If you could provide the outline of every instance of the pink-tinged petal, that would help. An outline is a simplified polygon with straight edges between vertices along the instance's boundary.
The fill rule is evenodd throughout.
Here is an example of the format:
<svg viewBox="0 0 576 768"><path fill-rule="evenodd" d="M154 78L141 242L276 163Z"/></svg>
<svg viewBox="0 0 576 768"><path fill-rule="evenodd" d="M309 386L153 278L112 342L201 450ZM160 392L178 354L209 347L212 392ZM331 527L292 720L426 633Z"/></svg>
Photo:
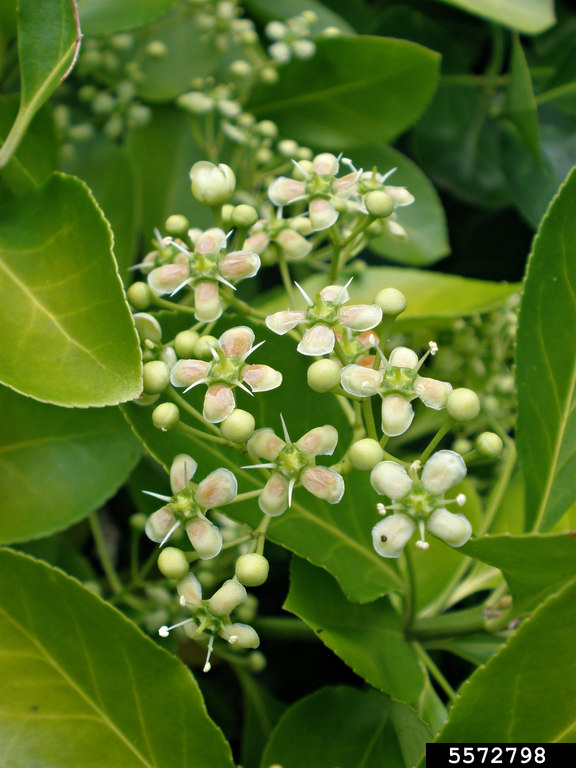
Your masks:
<svg viewBox="0 0 576 768"><path fill-rule="evenodd" d="M377 326L380 322L382 318L382 309L376 305L350 305L341 308L338 317L340 323L345 326L357 331L367 331Z"/></svg>
<svg viewBox="0 0 576 768"><path fill-rule="evenodd" d="M176 362L172 369L170 379L173 386L178 387L187 387L200 381L206 377L210 368L210 363L203 361L192 359L183 359Z"/></svg>
<svg viewBox="0 0 576 768"><path fill-rule="evenodd" d="M315 496L332 504L338 503L341 499L345 490L344 481L341 475L337 472L331 469L324 467L319 466L306 469L301 476L301 484L311 493Z"/></svg>
<svg viewBox="0 0 576 768"><path fill-rule="evenodd" d="M306 330L302 339L298 345L297 349L301 354L309 356L319 356L333 352L335 341L335 337L333 329L321 324L317 324Z"/></svg>
<svg viewBox="0 0 576 768"><path fill-rule="evenodd" d="M230 387L221 384L217 384L212 386L208 389L204 400L203 415L206 421L210 423L219 423L225 419L234 410L235 404L235 400L234 395Z"/></svg>
<svg viewBox="0 0 576 768"><path fill-rule="evenodd" d="M359 176L358 172L352 172L335 180L333 187L336 194L340 196L347 197L355 191L354 188Z"/></svg>
<svg viewBox="0 0 576 768"><path fill-rule="evenodd" d="M166 264L151 271L147 278L148 284L153 292L159 295L171 293L184 283L188 278L190 274L188 266L183 264Z"/></svg>
<svg viewBox="0 0 576 768"><path fill-rule="evenodd" d="M252 277L258 272L261 263L258 254L249 250L243 250L241 251L233 251L224 256L219 262L219 269L222 276L229 281L238 281Z"/></svg>
<svg viewBox="0 0 576 768"><path fill-rule="evenodd" d="M365 367L361 365L354 364L344 367L341 373L341 386L347 392L358 397L370 397L378 392L382 383L383 374L379 371Z"/></svg>
<svg viewBox="0 0 576 768"><path fill-rule="evenodd" d="M339 161L337 157L331 153L320 153L314 157L312 166L314 172L320 175L334 175L338 173L339 167Z"/></svg>
<svg viewBox="0 0 576 768"><path fill-rule="evenodd" d="M242 380L248 384L254 392L268 391L276 388L280 386L282 382L282 374L278 371L267 365L254 364L245 366L242 372Z"/></svg>
<svg viewBox="0 0 576 768"><path fill-rule="evenodd" d="M389 363L396 367L415 369L419 361L417 353L411 349L406 347L397 347L389 354Z"/></svg>
<svg viewBox="0 0 576 768"><path fill-rule="evenodd" d="M321 231L329 228L334 225L338 218L339 214L332 204L327 200L320 198L316 198L311 201L309 205L309 216L312 230L317 231Z"/></svg>
<svg viewBox="0 0 576 768"><path fill-rule="evenodd" d="M184 598L188 604L193 605L191 606L199 605L202 599L202 590L201 585L196 576L189 572L184 578L179 581L176 588L179 596Z"/></svg>
<svg viewBox="0 0 576 768"><path fill-rule="evenodd" d="M368 349L377 346L379 342L379 338L376 333L370 330L361 333L356 337L358 341Z"/></svg>
<svg viewBox="0 0 576 768"><path fill-rule="evenodd" d="M264 232L256 232L246 239L244 243L245 248L258 254L261 255L270 243L270 237Z"/></svg>
<svg viewBox="0 0 576 768"><path fill-rule="evenodd" d="M230 470L224 468L220 468L210 473L206 478L199 483L195 498L204 509L209 509L226 504L233 500L237 494L238 487L236 477Z"/></svg>
<svg viewBox="0 0 576 768"><path fill-rule="evenodd" d="M187 523L186 528L186 532L191 543L201 560L212 559L218 555L222 548L222 535L219 529L213 524L205 518L197 518Z"/></svg>
<svg viewBox="0 0 576 768"><path fill-rule="evenodd" d="M280 515L287 509L289 497L289 482L281 475L274 472L268 481L259 497L259 508L266 514L273 517Z"/></svg>
<svg viewBox="0 0 576 768"><path fill-rule="evenodd" d="M388 395L382 398L382 429L385 434L391 437L397 436L402 434L409 428L414 416L414 412L410 402L400 395Z"/></svg>
<svg viewBox="0 0 576 768"><path fill-rule="evenodd" d="M271 428L266 427L256 430L252 437L247 441L247 449L251 456L264 459L269 462L275 461L279 453L286 444L284 440L277 436Z"/></svg>
<svg viewBox="0 0 576 768"><path fill-rule="evenodd" d="M255 335L251 328L244 326L238 326L224 332L219 339L219 343L222 350L226 356L236 358L244 358L250 350L255 340Z"/></svg>
<svg viewBox="0 0 576 768"><path fill-rule="evenodd" d="M410 205L415 201L415 197L404 187L390 186L385 186L384 190L393 200L396 207L402 207Z"/></svg>
<svg viewBox="0 0 576 768"><path fill-rule="evenodd" d="M412 490L413 481L409 476L405 468L396 462L392 461L382 461L375 465L371 473L370 480L373 487L378 493L388 496L393 502L403 498Z"/></svg>
<svg viewBox="0 0 576 768"><path fill-rule="evenodd" d="M219 318L222 313L222 306L219 294L219 289L216 282L203 281L196 284L194 291L194 303L195 317L201 322L211 322Z"/></svg>
<svg viewBox="0 0 576 768"><path fill-rule="evenodd" d="M307 257L311 251L313 247L312 243L298 233L291 230L285 229L277 236L276 241L278 245L282 248L288 261L296 261L301 260ZM248 246L246 241L246 246Z"/></svg>
<svg viewBox="0 0 576 768"><path fill-rule="evenodd" d="M177 494L187 488L195 473L198 465L196 461L190 456L186 454L178 454L174 459L171 465L170 472L170 482L173 495Z"/></svg>
<svg viewBox="0 0 576 768"><path fill-rule="evenodd" d="M464 545L470 538L472 534L472 527L469 521L462 514L452 513L443 507L434 511L426 523L426 529L446 543L454 547L459 547Z"/></svg>
<svg viewBox="0 0 576 768"><path fill-rule="evenodd" d="M398 242L403 242L407 240L407 233L403 226L396 221L395 222L390 216L385 222L386 230L387 228L388 235Z"/></svg>
<svg viewBox="0 0 576 768"><path fill-rule="evenodd" d="M320 292L320 298L326 302L334 302L338 301L341 305L349 300L349 294L346 286L330 285L323 288Z"/></svg>
<svg viewBox="0 0 576 768"><path fill-rule="evenodd" d="M226 236L222 229L216 228L211 228L203 233L196 242L194 249L197 254L209 254L218 253L226 246Z"/></svg>
<svg viewBox="0 0 576 768"><path fill-rule="evenodd" d="M402 514L394 514L376 524L372 531L373 545L377 553L384 557L391 558L396 558L400 556L404 548L415 531L416 525L410 518Z"/></svg>
<svg viewBox="0 0 576 768"><path fill-rule="evenodd" d="M306 316L304 312L296 311L280 311L267 316L265 321L266 325L270 330L279 335L283 335L294 328L300 323L304 321Z"/></svg>
<svg viewBox="0 0 576 768"><path fill-rule="evenodd" d="M332 455L336 447L338 440L338 431L331 425L326 425L312 429L309 431L296 442L296 447L304 453L310 456L325 455Z"/></svg>
<svg viewBox="0 0 576 768"><path fill-rule="evenodd" d="M446 407L448 397L454 389L450 383L425 377L417 377L414 388L421 401L428 407L438 410Z"/></svg>
<svg viewBox="0 0 576 768"><path fill-rule="evenodd" d="M422 482L426 490L434 494L441 494L462 481L466 475L467 469L464 461L460 454L450 450L442 450L433 454L431 458L426 462L422 472Z"/></svg>
<svg viewBox="0 0 576 768"><path fill-rule="evenodd" d="M145 532L147 537L152 541L158 543L162 542L166 536L176 523L176 519L168 507L162 507L147 518L145 526Z"/></svg>
<svg viewBox="0 0 576 768"><path fill-rule="evenodd" d="M279 177L268 187L268 196L271 202L277 206L283 206L302 198L305 194L306 186L304 182L284 177Z"/></svg>

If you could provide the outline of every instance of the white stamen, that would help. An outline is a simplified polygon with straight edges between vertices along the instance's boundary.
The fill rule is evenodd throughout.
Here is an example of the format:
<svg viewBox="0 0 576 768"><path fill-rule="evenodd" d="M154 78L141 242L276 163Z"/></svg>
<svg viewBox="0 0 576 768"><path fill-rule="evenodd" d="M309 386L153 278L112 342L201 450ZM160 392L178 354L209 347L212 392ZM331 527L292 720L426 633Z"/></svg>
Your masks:
<svg viewBox="0 0 576 768"><path fill-rule="evenodd" d="M347 289L353 280L355 278L351 277L348 281L342 288L337 297L335 301L338 304L343 303L344 299L343 298L347 290Z"/></svg>
<svg viewBox="0 0 576 768"><path fill-rule="evenodd" d="M419 528L421 539L416 542L416 547L423 550L427 550L429 548L429 544L425 540L425 527L423 521L419 521Z"/></svg>
<svg viewBox="0 0 576 768"><path fill-rule="evenodd" d="M184 595L181 595L179 599L179 603L182 607L186 607L188 603Z"/></svg>
<svg viewBox="0 0 576 768"><path fill-rule="evenodd" d="M140 269L141 267L150 266L144 262L140 262L142 263L135 264L129 267L128 266L128 271L134 271Z"/></svg>
<svg viewBox="0 0 576 768"><path fill-rule="evenodd" d="M262 468L271 469L275 468L275 464L271 463L263 463L259 464L249 465L244 465L239 468L246 469L251 469Z"/></svg>
<svg viewBox="0 0 576 768"><path fill-rule="evenodd" d="M163 501L168 502L170 501L171 497L163 495L157 493L144 490L145 491L141 491L147 495L148 495Z"/></svg>
<svg viewBox="0 0 576 768"><path fill-rule="evenodd" d="M266 341L265 339L249 349L242 359L244 361L257 349L267 342Z"/></svg>
<svg viewBox="0 0 576 768"><path fill-rule="evenodd" d="M280 414L280 417L282 425L284 436L286 443L290 443L292 442L290 438L284 418L282 414Z"/></svg>
<svg viewBox="0 0 576 768"><path fill-rule="evenodd" d="M288 506L290 509L292 502L292 494L293 490L296 480L295 478L291 478L289 481L288 492Z"/></svg>
<svg viewBox="0 0 576 768"><path fill-rule="evenodd" d="M188 391L197 386L208 382L210 380L207 378L203 378L199 380L190 385L185 389L183 390L183 394L187 393Z"/></svg>
<svg viewBox="0 0 576 768"><path fill-rule="evenodd" d="M214 640L214 636L211 636L208 643L208 647L206 659L205 664L203 668L203 672L206 673L211 670L211 665L209 660L212 653Z"/></svg>
<svg viewBox="0 0 576 768"><path fill-rule="evenodd" d="M380 183L384 183L390 176L396 172L397 168L395 167L390 170L384 174L377 174L377 179Z"/></svg>
<svg viewBox="0 0 576 768"><path fill-rule="evenodd" d="M422 550L428 550L429 548L429 543L423 540L417 540L415 544L416 547Z"/></svg>
<svg viewBox="0 0 576 768"><path fill-rule="evenodd" d="M173 246L178 250L188 256L190 253L189 249L174 240L175 239L169 238L165 238L166 242L166 244L169 244Z"/></svg>
<svg viewBox="0 0 576 768"><path fill-rule="evenodd" d="M422 467L420 460L416 460L411 463L410 468L411 471L415 472L419 471Z"/></svg>
<svg viewBox="0 0 576 768"><path fill-rule="evenodd" d="M438 344L434 341L429 341L429 345L430 353L433 357L438 351Z"/></svg>
<svg viewBox="0 0 576 768"><path fill-rule="evenodd" d="M382 503L377 503L376 506L377 513L383 516L385 516L387 512L386 506Z"/></svg>
<svg viewBox="0 0 576 768"><path fill-rule="evenodd" d="M211 345L207 345L214 360L217 361L219 360L219 356L217 350Z"/></svg>
<svg viewBox="0 0 576 768"><path fill-rule="evenodd" d="M303 167L299 162L293 159L291 161L294 166L303 174L305 178L310 178L310 175Z"/></svg>
<svg viewBox="0 0 576 768"><path fill-rule="evenodd" d="M170 294L171 297L178 293L181 289L191 282L191 281L190 277L180 284L177 288L173 290Z"/></svg>
<svg viewBox="0 0 576 768"><path fill-rule="evenodd" d="M242 383L241 382L237 382L236 385L240 388L246 392L251 396L254 396L253 392L249 389Z"/></svg>
<svg viewBox="0 0 576 768"><path fill-rule="evenodd" d="M238 290L237 289L234 285L221 276L217 276L216 279L217 281L221 282L234 291Z"/></svg>
<svg viewBox="0 0 576 768"><path fill-rule="evenodd" d="M466 502L466 498L465 494L461 493L456 498L456 502L459 506L463 506Z"/></svg>
<svg viewBox="0 0 576 768"><path fill-rule="evenodd" d="M294 281L294 283L302 295L309 306L313 306L313 302L312 300L298 282Z"/></svg>
<svg viewBox="0 0 576 768"><path fill-rule="evenodd" d="M231 644L235 644L238 640L238 636L234 635L231 635L228 640L229 643Z"/></svg>
<svg viewBox="0 0 576 768"><path fill-rule="evenodd" d="M172 534L180 524L178 520L171 528L166 535L162 541L161 541L159 546L162 547L168 540Z"/></svg>
<svg viewBox="0 0 576 768"><path fill-rule="evenodd" d="M165 625L159 628L158 633L161 637L165 638L169 636L170 631L193 621L193 618L188 618L173 625L169 627Z"/></svg>

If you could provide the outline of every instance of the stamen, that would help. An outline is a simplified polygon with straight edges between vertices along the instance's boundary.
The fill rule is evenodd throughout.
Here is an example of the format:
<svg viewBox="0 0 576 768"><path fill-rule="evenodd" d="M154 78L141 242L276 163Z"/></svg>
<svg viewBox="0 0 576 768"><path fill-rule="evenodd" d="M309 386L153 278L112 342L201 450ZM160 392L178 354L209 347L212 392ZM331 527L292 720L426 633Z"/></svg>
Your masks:
<svg viewBox="0 0 576 768"><path fill-rule="evenodd" d="M161 541L159 546L162 547L168 540L172 534L180 524L178 520L170 529L162 541Z"/></svg>
<svg viewBox="0 0 576 768"><path fill-rule="evenodd" d="M208 378L204 378L197 381L190 385L185 389L183 390L183 394L187 393L188 391L197 386L201 384L207 383L209 380Z"/></svg>
<svg viewBox="0 0 576 768"><path fill-rule="evenodd" d="M239 468L245 469L249 469L264 468L271 469L275 468L275 464L273 463L263 463L259 464L249 465L244 465Z"/></svg>
<svg viewBox="0 0 576 768"><path fill-rule="evenodd" d="M305 178L309 178L311 177L310 173L307 172L299 162L293 159L291 159L292 164L303 174Z"/></svg>
<svg viewBox="0 0 576 768"><path fill-rule="evenodd" d="M150 266L144 262L141 262L128 267L128 271L134 271L140 269L141 267Z"/></svg>
<svg viewBox="0 0 576 768"><path fill-rule="evenodd" d="M381 348L380 347L375 345L376 347L377 352L381 358L384 365L384 366L388 366L388 361Z"/></svg>
<svg viewBox="0 0 576 768"><path fill-rule="evenodd" d="M171 297L178 293L181 289L191 282L191 278L188 278L180 284L177 288L173 290L170 294Z"/></svg>
<svg viewBox="0 0 576 768"><path fill-rule="evenodd" d="M244 384L240 382L236 382L236 385L240 388L246 392L251 396L254 396L253 392L244 385Z"/></svg>
<svg viewBox="0 0 576 768"><path fill-rule="evenodd" d="M292 500L292 494L293 490L296 480L295 478L291 478L289 481L288 492L288 507L291 508Z"/></svg>
<svg viewBox="0 0 576 768"><path fill-rule="evenodd" d="M144 490L142 492L148 495L163 501L168 502L171 500L171 497L163 495L157 493Z"/></svg>
<svg viewBox="0 0 576 768"><path fill-rule="evenodd" d="M220 357L217 350L211 345L209 343L208 347L212 356L215 361L219 361Z"/></svg>
<svg viewBox="0 0 576 768"><path fill-rule="evenodd" d="M396 172L397 168L395 167L390 170L384 174L377 174L377 181L381 183L384 183L390 176Z"/></svg>
<svg viewBox="0 0 576 768"><path fill-rule="evenodd" d="M429 344L429 348L419 360L417 365L414 371L419 371L419 370L429 355L435 355L438 350L438 346L436 342L430 340Z"/></svg>
<svg viewBox="0 0 576 768"><path fill-rule="evenodd" d="M144 347L145 346L149 349L154 349L156 345L150 339L146 339L144 343Z"/></svg>
<svg viewBox="0 0 576 768"><path fill-rule="evenodd" d="M335 301L338 304L343 303L344 299L343 298L347 290L347 289L353 280L355 278L351 277L348 281L342 288L337 297Z"/></svg>
<svg viewBox="0 0 576 768"><path fill-rule="evenodd" d="M221 282L234 291L238 290L237 289L234 285L221 276L217 276L216 279L217 281Z"/></svg>
<svg viewBox="0 0 576 768"><path fill-rule="evenodd" d="M208 647L206 659L205 664L203 668L203 672L206 673L211 670L210 658L212 653L214 640L214 636L211 636L208 642Z"/></svg>
<svg viewBox="0 0 576 768"><path fill-rule="evenodd" d="M235 644L238 640L238 636L234 635L231 635L228 640L229 643L231 644Z"/></svg>
<svg viewBox="0 0 576 768"><path fill-rule="evenodd" d="M387 510L386 506L382 503L377 503L376 506L377 513L383 516L385 516L387 512Z"/></svg>
<svg viewBox="0 0 576 768"><path fill-rule="evenodd" d="M292 442L290 438L284 418L282 414L280 414L280 417L282 425L284 436L286 443L290 443Z"/></svg>
<svg viewBox="0 0 576 768"><path fill-rule="evenodd" d="M249 349L247 353L243 356L242 360L245 361L253 352L267 342L266 341L265 339Z"/></svg>
<svg viewBox="0 0 576 768"><path fill-rule="evenodd" d="M169 244L173 246L178 250L188 256L190 255L190 253L189 249L174 240L175 239L169 238L165 238L166 242L166 244Z"/></svg>
<svg viewBox="0 0 576 768"><path fill-rule="evenodd" d="M430 353L433 357L438 351L438 344L434 341L430 340L429 342Z"/></svg>
<svg viewBox="0 0 576 768"><path fill-rule="evenodd" d="M422 550L426 550L429 548L429 544L425 540L425 529L423 521L419 521L419 527L421 539L416 542L416 547Z"/></svg>
<svg viewBox="0 0 576 768"><path fill-rule="evenodd" d="M294 283L302 295L309 306L313 306L313 302L312 300L298 282L294 281Z"/></svg>
<svg viewBox="0 0 576 768"><path fill-rule="evenodd" d="M410 470L413 472L418 472L422 467L420 460L416 460L412 462L410 466Z"/></svg>
<svg viewBox="0 0 576 768"><path fill-rule="evenodd" d="M466 502L466 498L465 494L461 493L456 498L456 502L460 507L464 505Z"/></svg>
<svg viewBox="0 0 576 768"><path fill-rule="evenodd" d="M165 625L159 628L158 633L161 637L166 638L169 636L169 632L179 627L189 623L193 621L193 618L188 618L175 624L171 626L167 626Z"/></svg>

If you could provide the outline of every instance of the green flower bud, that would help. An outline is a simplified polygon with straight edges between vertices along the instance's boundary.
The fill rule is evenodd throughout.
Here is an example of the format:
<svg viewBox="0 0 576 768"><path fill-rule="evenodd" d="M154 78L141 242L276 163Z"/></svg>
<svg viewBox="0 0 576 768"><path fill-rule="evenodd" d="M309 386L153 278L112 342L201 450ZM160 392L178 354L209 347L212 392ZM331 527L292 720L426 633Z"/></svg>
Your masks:
<svg viewBox="0 0 576 768"><path fill-rule="evenodd" d="M278 151L284 156L290 158L295 156L299 148L299 146L296 141L287 139L279 142L277 146Z"/></svg>
<svg viewBox="0 0 576 768"><path fill-rule="evenodd" d="M394 202L391 196L382 190L375 190L367 193L364 199L366 208L371 215L380 218L384 218L390 216L394 210Z"/></svg>
<svg viewBox="0 0 576 768"><path fill-rule="evenodd" d="M367 471L371 470L383 459L384 451L377 440L370 438L364 438L352 444L349 453L349 458L352 465L357 469L363 471Z"/></svg>
<svg viewBox="0 0 576 768"><path fill-rule="evenodd" d="M313 157L314 157L314 153L311 148L305 147L300 147L297 153L296 157L300 162L305 161L312 161Z"/></svg>
<svg viewBox="0 0 576 768"><path fill-rule="evenodd" d="M476 448L479 454L483 457L493 459L499 458L503 450L503 441L497 433L489 432L483 432L476 439Z"/></svg>
<svg viewBox="0 0 576 768"><path fill-rule="evenodd" d="M190 172L192 194L200 203L211 206L221 205L229 200L235 189L235 175L230 167L222 163L218 165L205 161L201 161L194 164Z"/></svg>
<svg viewBox="0 0 576 768"><path fill-rule="evenodd" d="M143 513L135 513L130 516L129 521L130 527L134 530L142 533L144 532L147 519L147 516Z"/></svg>
<svg viewBox="0 0 576 768"><path fill-rule="evenodd" d="M232 225L239 228L247 228L253 226L259 218L258 211L251 205L242 204L235 207L232 214Z"/></svg>
<svg viewBox="0 0 576 768"><path fill-rule="evenodd" d="M91 107L94 113L99 114L108 114L114 110L116 103L116 99L109 93L102 91L97 93L93 100L92 99Z"/></svg>
<svg viewBox="0 0 576 768"><path fill-rule="evenodd" d="M260 165L267 165L271 164L274 159L275 155L270 149L266 147L261 147L255 154L255 158L256 162Z"/></svg>
<svg viewBox="0 0 576 768"><path fill-rule="evenodd" d="M236 562L235 569L235 576L244 586L251 587L259 586L265 583L268 577L269 569L269 562L264 556L257 553L248 553L240 556Z"/></svg>
<svg viewBox="0 0 576 768"><path fill-rule="evenodd" d="M292 176L297 180L306 180L310 176L313 171L313 164L308 160L304 160L299 162L298 166L295 165L292 170ZM298 148L295 151L297 154Z"/></svg>
<svg viewBox="0 0 576 768"><path fill-rule="evenodd" d="M152 414L152 422L156 428L162 431L167 431L174 428L178 423L180 419L180 415L178 407L173 403L163 403L156 407Z"/></svg>
<svg viewBox="0 0 576 768"><path fill-rule="evenodd" d="M269 120L263 120L258 123L256 127L257 132L262 136L266 138L275 139L278 135L278 126L273 121Z"/></svg>
<svg viewBox="0 0 576 768"><path fill-rule="evenodd" d="M69 127L69 137L72 142L83 142L92 139L95 133L94 126L90 123L80 123Z"/></svg>
<svg viewBox="0 0 576 768"><path fill-rule="evenodd" d="M471 441L464 437L462 437L455 440L451 449L462 455L469 453L473 449L473 445Z"/></svg>
<svg viewBox="0 0 576 768"><path fill-rule="evenodd" d="M317 392L328 392L338 385L340 381L341 368L336 361L329 359L322 359L314 362L308 367L307 374L307 382L311 389Z"/></svg>
<svg viewBox="0 0 576 768"><path fill-rule="evenodd" d="M152 58L159 59L163 58L167 55L168 49L166 45L163 41L159 40L153 40L148 43L146 47L146 54Z"/></svg>
<svg viewBox="0 0 576 768"><path fill-rule="evenodd" d="M200 338L199 334L197 332L190 330L184 331L177 334L174 340L174 347L179 358L187 359L192 358L195 353L196 346Z"/></svg>
<svg viewBox="0 0 576 768"><path fill-rule="evenodd" d="M210 599L208 603L209 610L217 616L224 616L228 615L239 605L246 600L247 593L244 586L234 579L230 579L225 582Z"/></svg>
<svg viewBox="0 0 576 768"><path fill-rule="evenodd" d="M189 221L184 215L175 214L170 216L166 219L165 226L166 234L174 236L182 236L186 234L189 228Z"/></svg>
<svg viewBox="0 0 576 768"><path fill-rule="evenodd" d="M201 336L196 344L194 352L199 359L206 360L212 360L212 355L210 348L218 348L218 340L216 337L209 335Z"/></svg>
<svg viewBox="0 0 576 768"><path fill-rule="evenodd" d="M153 297L152 293L147 283L140 281L133 284L128 288L127 297L131 305L135 310L140 311L147 309L149 307Z"/></svg>
<svg viewBox="0 0 576 768"><path fill-rule="evenodd" d="M249 76L252 72L253 68L251 64L247 61L240 59L233 61L230 65L230 73L234 76L240 78L244 78Z"/></svg>
<svg viewBox="0 0 576 768"><path fill-rule="evenodd" d="M256 674L264 670L267 664L266 658L262 652L258 651L254 651L254 652L250 654L248 658L250 670Z"/></svg>
<svg viewBox="0 0 576 768"><path fill-rule="evenodd" d="M162 361L156 360L145 364L143 370L144 393L148 395L154 395L163 391L168 385L170 381L170 368Z"/></svg>
<svg viewBox="0 0 576 768"><path fill-rule="evenodd" d="M121 80L116 85L116 93L119 99L120 100L126 102L130 101L135 98L136 94L136 88L134 83L130 80Z"/></svg>
<svg viewBox="0 0 576 768"><path fill-rule="evenodd" d="M407 303L405 296L398 290L394 288L386 288L379 291L374 299L374 303L381 307L385 316L396 317L406 309Z"/></svg>
<svg viewBox="0 0 576 768"><path fill-rule="evenodd" d="M252 623L256 617L258 612L259 602L255 595L247 592L246 600L235 609L234 615L237 620L246 623Z"/></svg>
<svg viewBox="0 0 576 768"><path fill-rule="evenodd" d="M122 117L119 113L113 113L103 126L103 132L108 138L113 140L119 138L122 133L124 125Z"/></svg>
<svg viewBox="0 0 576 768"><path fill-rule="evenodd" d="M278 72L275 68L270 66L266 66L260 70L259 75L261 81L266 84L272 85L277 83L279 78Z"/></svg>
<svg viewBox="0 0 576 768"><path fill-rule="evenodd" d="M184 578L188 572L189 568L189 564L182 550L172 547L166 547L159 553L157 564L159 571L167 578L179 580Z"/></svg>
<svg viewBox="0 0 576 768"><path fill-rule="evenodd" d="M176 102L180 107L193 114L199 115L209 113L214 109L215 103L212 98L199 91L191 91L181 95L177 98Z"/></svg>
<svg viewBox="0 0 576 768"><path fill-rule="evenodd" d="M451 392L448 398L446 407L449 415L457 421L469 421L475 418L478 414L480 410L480 401L477 394L474 391L467 388L457 388Z"/></svg>
<svg viewBox="0 0 576 768"><path fill-rule="evenodd" d="M253 415L246 411L236 408L232 412L220 425L220 429L223 437L227 440L240 443L246 442L253 435L255 428L255 420Z"/></svg>

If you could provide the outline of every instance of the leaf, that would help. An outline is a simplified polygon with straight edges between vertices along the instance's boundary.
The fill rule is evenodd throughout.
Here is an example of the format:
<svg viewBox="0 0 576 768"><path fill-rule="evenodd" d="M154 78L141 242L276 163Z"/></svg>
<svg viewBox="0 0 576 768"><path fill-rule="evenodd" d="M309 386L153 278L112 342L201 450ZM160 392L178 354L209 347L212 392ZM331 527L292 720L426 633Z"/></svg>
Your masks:
<svg viewBox="0 0 576 768"><path fill-rule="evenodd" d="M537 109L530 72L521 44L517 35L513 36L510 72L506 103L506 114L516 127L523 139L532 157L536 163L540 163L540 141Z"/></svg>
<svg viewBox="0 0 576 768"><path fill-rule="evenodd" d="M520 310L516 352L516 380L518 396L518 428L517 433L518 453L526 488L526 524L528 529L548 530L563 516L576 495L576 338L573 332L576 322L576 220L573 214L576 206L576 170L573 170L553 201L540 227L528 262L526 279Z"/></svg>
<svg viewBox="0 0 576 768"><path fill-rule="evenodd" d="M536 34L545 30L552 26L555 22L554 5L553 0L441 0L444 2L479 16L502 24L527 34Z"/></svg>
<svg viewBox="0 0 576 768"><path fill-rule="evenodd" d="M536 743L573 742L576 735L576 722L573 703L576 699L576 655L574 651L576 640L576 583L570 583L559 594L552 597L522 624L506 645L492 659L486 666L478 669L462 687L450 711L448 721L436 740L440 742L465 743Z"/></svg>
<svg viewBox="0 0 576 768"><path fill-rule="evenodd" d="M141 449L116 409L83 410L58 408L26 398L6 388L0 387L0 410L3 415L3 428L0 434L0 496L3 502L0 514L0 544L40 537L69 526L100 506L117 491L139 459Z"/></svg>
<svg viewBox="0 0 576 768"><path fill-rule="evenodd" d="M241 684L243 703L243 721L241 758L243 768L258 768L261 756L272 731L278 720L286 708L284 704L269 693L256 679L252 674L243 670L238 666L235 670Z"/></svg>
<svg viewBox="0 0 576 768"><path fill-rule="evenodd" d="M8 549L0 552L0 646L3 657L3 704L0 716L0 738L3 746L3 760L16 765L49 765L53 768L101 768L104 764L128 768L204 768L209 765L234 768L230 750L219 730L208 717L197 684L179 660L156 646L118 612L58 570Z"/></svg>
<svg viewBox="0 0 576 768"><path fill-rule="evenodd" d="M248 105L249 110L260 118L270 118L278 124L282 134L305 144L317 145L338 151L379 142L390 142L416 121L428 104L436 87L438 71L438 56L433 52L407 41L365 36L361 37L342 37L317 39L317 52L310 61L294 61L280 70L279 82L273 86L259 86Z"/></svg>
<svg viewBox="0 0 576 768"><path fill-rule="evenodd" d="M317 20L311 27L312 36L319 34L327 27L334 27L345 33L353 33L354 29L344 19L318 0L245 0L242 4L250 16L264 22L275 20L285 21L298 15L305 11L311 11L316 14Z"/></svg>
<svg viewBox="0 0 576 768"><path fill-rule="evenodd" d="M290 590L283 607L298 616L316 632L320 640L331 649L360 676L373 686L410 706L437 731L442 721L442 705L430 686L425 670L411 644L407 643L403 631L401 618L386 599L364 605L348 602L332 578L321 569L315 568L301 559L293 558L291 566Z"/></svg>
<svg viewBox="0 0 576 768"><path fill-rule="evenodd" d="M78 0L78 5L82 27L84 34L92 36L102 35L137 28L147 23L165 12L178 1L176 0L123 0L119 2L115 0Z"/></svg>
<svg viewBox="0 0 576 768"><path fill-rule="evenodd" d="M72 65L80 43L80 31L75 0L44 0L40 6L35 0L18 0L18 46L20 63L21 96L19 112L9 135L0 149L0 169L7 163L17 148L32 118L58 86Z"/></svg>
<svg viewBox="0 0 576 768"><path fill-rule="evenodd" d="M404 768L411 768L423 754L426 742L430 740L431 733L422 721L407 707L372 690L360 690L350 687L341 686L324 688L299 701L288 710L274 731L262 759L261 768L279 764L286 768L359 768Z"/></svg>
<svg viewBox="0 0 576 768"><path fill-rule="evenodd" d="M557 592L567 581L573 580L576 576L576 535L572 533L542 535L532 534L515 536L507 535L485 536L469 541L462 549L467 554L502 570L510 588L514 601L514 610L516 614L529 610L540 603L553 592Z"/></svg>
<svg viewBox="0 0 576 768"><path fill-rule="evenodd" d="M451 637L442 637L433 640L426 643L426 648L447 651L460 657L468 661L477 666L486 664L502 646L506 642L505 638L495 635L484 633L471 634L464 635L458 635Z"/></svg>
<svg viewBox="0 0 576 768"><path fill-rule="evenodd" d="M42 187L0 209L0 316L5 339L10 340L0 350L0 380L15 390L40 400L67 406L87 407L114 404L137 397L141 391L141 365L138 341L111 251L110 229L87 188L80 180L55 173Z"/></svg>

